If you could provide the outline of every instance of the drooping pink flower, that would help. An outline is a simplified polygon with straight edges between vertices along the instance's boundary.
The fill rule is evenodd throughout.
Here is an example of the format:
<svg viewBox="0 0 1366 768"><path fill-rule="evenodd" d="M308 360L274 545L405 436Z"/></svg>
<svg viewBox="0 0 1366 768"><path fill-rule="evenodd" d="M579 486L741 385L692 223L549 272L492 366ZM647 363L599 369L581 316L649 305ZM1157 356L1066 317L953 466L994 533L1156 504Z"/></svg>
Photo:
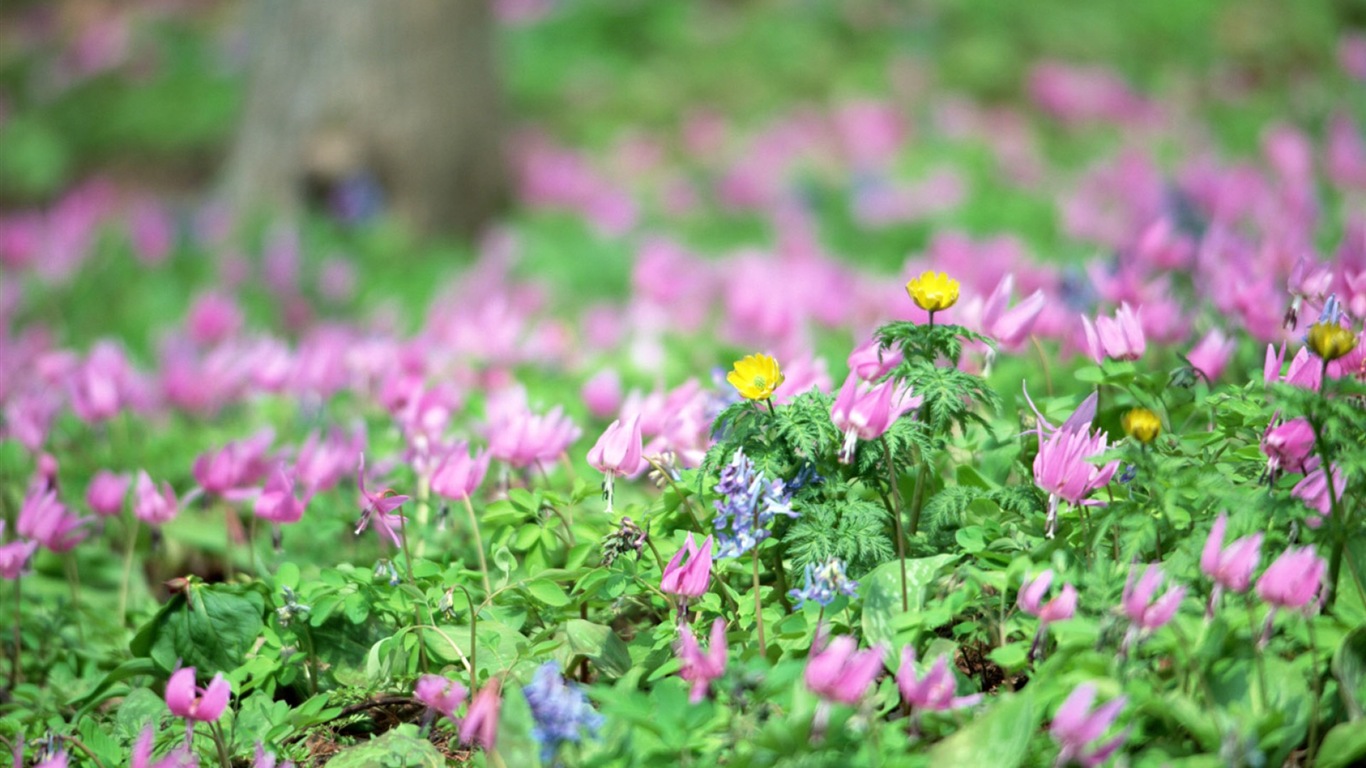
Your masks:
<svg viewBox="0 0 1366 768"><path fill-rule="evenodd" d="M279 525L295 523L302 519L307 504L294 495L294 481L282 464L268 478L264 487L253 506L254 513L257 517Z"/></svg>
<svg viewBox="0 0 1366 768"><path fill-rule="evenodd" d="M1274 426L1269 426L1263 436L1261 443L1262 452L1268 457L1267 470L1274 474L1283 469L1295 472L1306 472L1305 464L1310 457L1315 444L1315 435L1312 427L1306 419L1299 418Z"/></svg>
<svg viewBox="0 0 1366 768"><path fill-rule="evenodd" d="M124 404L131 374L122 351L117 345L103 341L93 349L88 358L71 373L68 382L68 387L72 408L81 419L88 423L96 423L108 420L117 414Z"/></svg>
<svg viewBox="0 0 1366 768"><path fill-rule="evenodd" d="M175 518L179 511L179 507L176 495L169 482L163 481L159 488L155 485L146 471L140 470L138 476L135 489L133 507L134 514L137 519L154 526L165 524Z"/></svg>
<svg viewBox="0 0 1366 768"><path fill-rule="evenodd" d="M155 732L150 722L142 731L132 751L129 768L198 768L198 759L187 743L180 743L172 751L156 762L152 762L153 751L155 744Z"/></svg>
<svg viewBox="0 0 1366 768"><path fill-rule="evenodd" d="M1288 548L1269 566L1256 583L1256 592L1263 601L1280 608L1303 609L1317 598L1326 569L1326 564L1316 553L1314 547L1310 545L1302 548Z"/></svg>
<svg viewBox="0 0 1366 768"><path fill-rule="evenodd" d="M684 544L665 567L661 583L661 591L685 598L697 598L703 595L709 587L711 576L713 537L708 535L699 549L694 542L692 534L688 533Z"/></svg>
<svg viewBox="0 0 1366 768"><path fill-rule="evenodd" d="M725 620L718 617L713 623L710 634L710 643L707 651L703 652L689 627L685 626L681 627L677 649L681 663L680 677L691 684L689 701L694 704L701 702L708 695L712 682L724 674L728 652Z"/></svg>
<svg viewBox="0 0 1366 768"><path fill-rule="evenodd" d="M1227 338L1220 329L1214 328L1188 353L1187 358L1192 368L1204 375L1211 382L1216 381L1222 374L1237 345L1235 340Z"/></svg>
<svg viewBox="0 0 1366 768"><path fill-rule="evenodd" d="M631 417L624 426L620 420L613 421L588 452L588 462L596 469L604 473L603 491L607 504L606 510L609 515L613 509L614 481L617 476L634 474L643 467L642 453L643 449L639 414Z"/></svg>
<svg viewBox="0 0 1366 768"><path fill-rule="evenodd" d="M1036 485L1049 493L1049 507L1045 534L1049 539L1055 535L1058 500L1065 500L1074 505L1087 506L1103 505L1103 502L1086 498L1091 492L1108 484L1119 466L1118 459L1100 467L1089 460L1105 452L1107 445L1106 436L1099 430L1091 434L1089 422L1070 429L1061 428L1045 439L1042 421L1038 430L1040 437L1039 449L1033 465Z"/></svg>
<svg viewBox="0 0 1366 768"><path fill-rule="evenodd" d="M333 429L323 438L316 432L309 435L299 450L294 465L295 478L304 487L306 498L334 487L350 472L352 459L364 448L364 435L358 432L349 436L337 429Z"/></svg>
<svg viewBox="0 0 1366 768"><path fill-rule="evenodd" d="M95 518L79 518L69 513L65 505L60 502L54 489L41 490L35 489L26 496L21 506L16 523L16 530L20 536L30 539L44 547L58 553L69 551L86 538L88 531L83 530L83 526Z"/></svg>
<svg viewBox="0 0 1366 768"><path fill-rule="evenodd" d="M524 403L521 407L499 414L499 418L492 421L488 429L489 449L492 456L515 467L527 467L537 463L556 460L581 434L581 430L556 406L544 414L535 414L526 409Z"/></svg>
<svg viewBox="0 0 1366 768"><path fill-rule="evenodd" d="M873 382L881 378L902 362L903 358L899 350L881 348L875 340L868 340L855 348L850 354L847 360L851 373L864 381Z"/></svg>
<svg viewBox="0 0 1366 768"><path fill-rule="evenodd" d="M433 710L453 720L455 719L455 710L465 701L468 692L464 685L439 675L428 674L420 677L415 686L413 697Z"/></svg>
<svg viewBox="0 0 1366 768"><path fill-rule="evenodd" d="M1014 289L1014 274L1007 274L999 283L983 304L980 328L983 332L994 338L1001 347L1011 349L1018 347L1029 334L1046 304L1046 299L1042 290L1036 290L1013 308L1006 309Z"/></svg>
<svg viewBox="0 0 1366 768"><path fill-rule="evenodd" d="M1186 587L1178 585L1173 586L1159 598L1154 599L1164 579L1164 574L1160 565L1149 565L1135 584L1133 569L1128 576L1122 597L1122 609L1131 622L1135 631L1141 633L1154 631L1164 626L1172 619L1185 595Z"/></svg>
<svg viewBox="0 0 1366 768"><path fill-rule="evenodd" d="M604 419L616 412L621 405L622 393L620 377L614 369L605 368L586 381L581 390L581 396L590 413L596 418Z"/></svg>
<svg viewBox="0 0 1366 768"><path fill-rule="evenodd" d="M68 768L68 754L63 750L57 750L46 755L38 762L34 764L34 768ZM21 764L16 761L16 765Z"/></svg>
<svg viewBox="0 0 1366 768"><path fill-rule="evenodd" d="M850 373L831 407L831 417L834 425L844 433L845 439L838 458L844 463L852 461L855 448L858 440L872 441L878 438L899 418L920 405L923 398L912 396L909 389L889 379L873 387L862 382L855 373Z"/></svg>
<svg viewBox="0 0 1366 768"><path fill-rule="evenodd" d="M480 746L487 750L492 750L495 745L501 705L501 680L494 676L475 694L469 706L468 711L459 728L459 739L462 744Z"/></svg>
<svg viewBox="0 0 1366 768"><path fill-rule="evenodd" d="M1089 746L1100 738L1113 723L1126 703L1126 697L1120 696L1092 711L1092 707L1097 691L1093 683L1084 683L1075 688L1058 710L1050 727L1050 733L1059 745L1060 752L1055 764L1066 765L1076 762L1088 768L1102 765L1124 742L1128 736L1127 729L1106 743L1093 748Z"/></svg>
<svg viewBox="0 0 1366 768"><path fill-rule="evenodd" d="M433 472L430 482L432 491L445 498L456 501L469 499L485 477L491 458L487 451L481 451L472 456L469 452L467 444L459 443L444 454Z"/></svg>
<svg viewBox="0 0 1366 768"><path fill-rule="evenodd" d="M30 560L38 546L37 542L18 540L0 546L0 578L7 580L17 579L26 569ZM5 521L0 519L0 536L3 536L5 528Z"/></svg>
<svg viewBox="0 0 1366 768"><path fill-rule="evenodd" d="M1073 618L1078 594L1071 584L1064 584L1058 595L1046 603L1042 602L1053 580L1054 573L1050 569L1042 572L1037 577L1023 585L1017 597L1017 605L1021 610L1040 619L1041 628L1052 622Z"/></svg>
<svg viewBox="0 0 1366 768"><path fill-rule="evenodd" d="M234 299L220 292L211 291L198 295L189 310L187 321L189 335L197 344L210 345L223 341L233 336L240 330L243 320L242 312Z"/></svg>
<svg viewBox="0 0 1366 768"><path fill-rule="evenodd" d="M219 719L227 707L231 694L231 686L221 673L216 674L205 689L197 686L195 667L186 667L173 673L166 684L165 701L173 715L198 722L213 722Z"/></svg>
<svg viewBox="0 0 1366 768"><path fill-rule="evenodd" d="M87 487L86 500L88 505L96 514L107 517L119 514L122 510L132 479L127 475L103 469L96 472Z"/></svg>
<svg viewBox="0 0 1366 768"><path fill-rule="evenodd" d="M359 465L357 471L357 486L362 499L362 514L355 531L356 536L361 534L373 520L381 539L387 538L397 547L402 547L402 541L399 534L405 519L393 512L408 501L410 497L397 494L389 488L377 493L373 493L367 490L365 480L365 461L363 453L359 458Z"/></svg>
<svg viewBox="0 0 1366 768"><path fill-rule="evenodd" d="M272 466L265 456L274 437L270 430L266 430L248 439L230 442L218 451L210 451L196 457L192 470L195 478L206 493L233 499L248 498L256 493L253 486L264 478Z"/></svg>
<svg viewBox="0 0 1366 768"><path fill-rule="evenodd" d="M884 648L880 645L858 652L857 642L850 636L837 636L822 648L813 647L804 674L806 685L810 690L828 701L849 704L857 703L883 668Z"/></svg>
<svg viewBox="0 0 1366 768"><path fill-rule="evenodd" d="M912 645L905 645L902 650L900 667L895 676L898 688L905 702L915 711L944 711L976 705L983 697L981 693L965 696L956 696L956 679L949 667L947 655L940 655L925 677L918 677L915 668L916 655Z"/></svg>
<svg viewBox="0 0 1366 768"><path fill-rule="evenodd" d="M1141 307L1136 310L1130 307L1128 303L1122 303L1114 318L1103 316L1098 317L1093 325L1090 319L1083 315L1082 320L1090 356L1098 365L1106 358L1131 361L1141 359L1146 349L1146 340L1143 332Z"/></svg>
<svg viewBox="0 0 1366 768"><path fill-rule="evenodd" d="M1328 486L1328 473L1324 471L1319 457L1313 457L1302 466L1307 473L1304 478L1291 489L1291 495L1301 500L1315 513L1306 518L1306 525L1312 528L1318 528L1322 523L1323 519L1331 514L1333 496ZM1337 465L1333 463L1331 470L1334 485L1331 491L1340 501L1346 489L1346 478Z"/></svg>
<svg viewBox="0 0 1366 768"><path fill-rule="evenodd" d="M1223 589L1244 593L1249 586L1252 573L1260 562L1260 548L1264 534L1260 532L1237 539L1225 548L1223 544L1227 523L1227 514L1220 514L1215 520L1203 549L1200 564L1201 570L1215 582L1206 613L1207 618L1211 618L1216 604Z"/></svg>

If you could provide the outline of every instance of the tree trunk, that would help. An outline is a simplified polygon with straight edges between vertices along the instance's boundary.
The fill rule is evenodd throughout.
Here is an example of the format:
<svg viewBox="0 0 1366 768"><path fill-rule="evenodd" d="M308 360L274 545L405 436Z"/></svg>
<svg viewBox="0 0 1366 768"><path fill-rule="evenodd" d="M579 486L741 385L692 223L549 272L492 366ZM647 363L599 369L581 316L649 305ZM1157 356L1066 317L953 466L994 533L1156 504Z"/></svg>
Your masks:
<svg viewBox="0 0 1366 768"><path fill-rule="evenodd" d="M297 212L311 201L325 201L342 184L359 179L377 186L386 209L421 232L474 233L499 209L507 195L507 175L500 145L501 107L496 74L492 16L487 0L254 0L249 8L251 55L249 87L242 123L226 168L223 191L239 211Z"/></svg>

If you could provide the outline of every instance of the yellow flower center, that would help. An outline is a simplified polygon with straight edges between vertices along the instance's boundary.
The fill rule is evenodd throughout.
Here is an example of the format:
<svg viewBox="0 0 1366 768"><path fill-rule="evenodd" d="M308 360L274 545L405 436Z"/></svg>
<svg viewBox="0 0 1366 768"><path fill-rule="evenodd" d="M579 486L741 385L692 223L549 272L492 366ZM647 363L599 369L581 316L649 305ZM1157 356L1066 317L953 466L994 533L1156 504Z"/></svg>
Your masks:
<svg viewBox="0 0 1366 768"><path fill-rule="evenodd" d="M921 309L931 312L947 309L955 304L959 296L960 284L942 272L925 271L918 277L912 279L905 286L910 297Z"/></svg>
<svg viewBox="0 0 1366 768"><path fill-rule="evenodd" d="M1161 432L1161 422L1157 414L1147 408L1136 408L1127 412L1122 419L1123 426L1127 434L1133 437L1141 443L1147 444L1153 441Z"/></svg>
<svg viewBox="0 0 1366 768"><path fill-rule="evenodd" d="M783 382L784 378L775 359L767 355L752 354L734 363L733 369L726 378L744 398L752 400L765 400L771 397L773 393Z"/></svg>
<svg viewBox="0 0 1366 768"><path fill-rule="evenodd" d="M1307 341L1310 348L1317 356L1326 361L1336 360L1350 353L1357 346L1357 336L1349 329L1335 323L1325 322L1320 322L1312 325L1308 333Z"/></svg>

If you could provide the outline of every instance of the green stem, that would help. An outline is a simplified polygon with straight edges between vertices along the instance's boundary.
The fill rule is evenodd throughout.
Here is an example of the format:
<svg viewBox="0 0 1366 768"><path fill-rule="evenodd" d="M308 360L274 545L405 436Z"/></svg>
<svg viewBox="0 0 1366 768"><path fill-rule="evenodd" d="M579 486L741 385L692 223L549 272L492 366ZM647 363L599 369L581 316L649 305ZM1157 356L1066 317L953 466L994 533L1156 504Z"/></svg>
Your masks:
<svg viewBox="0 0 1366 768"><path fill-rule="evenodd" d="M92 763L98 768L105 768L104 764L93 751L78 738L71 736L64 735L59 738L68 744L77 748L87 756Z"/></svg>
<svg viewBox="0 0 1366 768"><path fill-rule="evenodd" d="M1260 631L1257 624L1250 591L1245 597L1245 604L1248 617L1254 651L1254 659L1258 677L1259 687L1259 703L1262 711L1267 711L1267 681L1262 649L1259 638Z"/></svg>
<svg viewBox="0 0 1366 768"><path fill-rule="evenodd" d="M752 573L755 604L755 616L758 640L762 657L767 658L767 649L763 624L760 585L760 578L758 545L756 544L753 550L753 569Z"/></svg>
<svg viewBox="0 0 1366 768"><path fill-rule="evenodd" d="M232 768L231 760L228 752L227 745L223 737L221 727L218 722L212 722L209 724L211 733L222 768Z"/></svg>
<svg viewBox="0 0 1366 768"><path fill-rule="evenodd" d="M1320 470L1324 472L1326 486L1329 493L1331 525L1335 534L1333 539L1329 565L1328 582L1328 593L1324 603L1324 611L1331 610L1338 594L1341 569L1347 540L1346 532L1351 530L1348 520L1343 517L1347 513L1340 507L1330 455L1320 430L1318 419L1309 419L1315 438L1315 446L1320 458ZM1324 367L1324 375L1326 378L1326 361Z"/></svg>
<svg viewBox="0 0 1366 768"><path fill-rule="evenodd" d="M1313 679L1314 697L1311 708L1311 713L1307 765L1315 765L1315 758L1318 746L1318 739L1320 704L1323 692L1323 681L1320 673L1317 652L1316 633L1314 627L1314 616L1306 616L1311 655L1311 672Z"/></svg>
<svg viewBox="0 0 1366 768"><path fill-rule="evenodd" d="M430 515L430 479L425 475L419 473L416 494L417 499L416 522L420 533L426 533ZM416 544L416 553L418 557L423 557L425 550L425 535Z"/></svg>
<svg viewBox="0 0 1366 768"><path fill-rule="evenodd" d="M310 695L317 695L318 691L318 684L317 679L319 666L314 639L312 635L310 624L306 620L303 624L304 628L303 636L308 644L307 653L309 685L310 685Z"/></svg>
<svg viewBox="0 0 1366 768"><path fill-rule="evenodd" d="M906 547L906 538L901 518L903 506L893 462L892 452L889 444L884 436L881 440L888 472L888 479L891 492L895 502L895 508L889 508L893 519L898 555L900 562L900 573L902 608L903 612L909 610ZM917 495L921 484L917 483ZM914 532L915 522L912 522L912 531Z"/></svg>
<svg viewBox="0 0 1366 768"><path fill-rule="evenodd" d="M14 579L14 594L15 600L13 634L13 653L9 688L12 692L22 680L21 660L22 638L21 626L22 612L22 594L21 590L22 576Z"/></svg>
<svg viewBox="0 0 1366 768"><path fill-rule="evenodd" d="M474 691L477 687L477 609L471 594L463 585L458 585L467 598L470 611L470 650L469 654L470 668L470 675L469 690Z"/></svg>
<svg viewBox="0 0 1366 768"><path fill-rule="evenodd" d="M927 482L928 464L928 459L922 455L920 460L912 503L910 523L908 535L914 537L917 533L921 517L924 495L924 488Z"/></svg>
<svg viewBox="0 0 1366 768"><path fill-rule="evenodd" d="M76 567L75 556L73 552L68 552L63 555L63 563L73 602L73 612L77 619L78 636L83 644L85 640L84 629L85 622L80 616L82 608L80 592L79 577Z"/></svg>
<svg viewBox="0 0 1366 768"><path fill-rule="evenodd" d="M132 517L124 552L122 578L118 602L118 613L121 621L120 626L126 629L127 621L127 609L132 568L138 532L138 521L136 517Z"/></svg>
<svg viewBox="0 0 1366 768"><path fill-rule="evenodd" d="M417 634L419 667L423 673L427 672L428 663L425 648L425 643L421 629L422 619L420 607L415 601L413 607ZM413 564L409 546L409 538L406 533L406 516L400 515L400 533L409 584L416 588L415 579L413 575Z"/></svg>
<svg viewBox="0 0 1366 768"><path fill-rule="evenodd" d="M469 519L471 529L477 551L482 581L486 593L492 593L484 547L477 518L468 494L463 500Z"/></svg>

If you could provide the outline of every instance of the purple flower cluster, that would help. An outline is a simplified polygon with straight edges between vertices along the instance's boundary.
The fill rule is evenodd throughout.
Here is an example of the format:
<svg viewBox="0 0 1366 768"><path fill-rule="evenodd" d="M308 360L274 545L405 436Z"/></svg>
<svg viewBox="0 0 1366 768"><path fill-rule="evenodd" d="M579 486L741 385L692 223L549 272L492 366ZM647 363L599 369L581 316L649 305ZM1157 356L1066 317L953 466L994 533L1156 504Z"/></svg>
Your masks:
<svg viewBox="0 0 1366 768"><path fill-rule="evenodd" d="M603 717L593 710L582 690L576 685L565 682L557 661L549 661L537 669L530 684L523 687L523 692L531 709L534 720L533 735L541 746L542 762L551 763L561 743L581 741L582 730L586 729L594 735L603 723Z"/></svg>
<svg viewBox="0 0 1366 768"><path fill-rule="evenodd" d="M724 497L713 502L717 513L714 522L719 546L716 554L717 558L738 557L748 552L772 534L768 527L774 518L780 514L793 518L800 515L791 509L791 500L782 479L766 480L763 472L755 470L753 462L738 449L731 462L723 470L714 491Z"/></svg>
<svg viewBox="0 0 1366 768"><path fill-rule="evenodd" d="M846 576L844 564L838 558L832 558L818 568L809 563L805 569L803 588L789 590L789 596L798 601L795 608L799 609L808 601L816 602L824 608L834 600L837 593L852 597L857 595L858 583Z"/></svg>

